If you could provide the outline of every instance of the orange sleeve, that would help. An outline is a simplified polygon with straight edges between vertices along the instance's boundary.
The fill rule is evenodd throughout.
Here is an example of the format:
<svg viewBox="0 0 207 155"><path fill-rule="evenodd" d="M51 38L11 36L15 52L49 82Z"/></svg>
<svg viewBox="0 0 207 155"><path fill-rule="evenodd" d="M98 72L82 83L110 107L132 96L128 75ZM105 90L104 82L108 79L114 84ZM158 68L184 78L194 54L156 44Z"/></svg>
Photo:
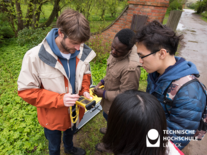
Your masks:
<svg viewBox="0 0 207 155"><path fill-rule="evenodd" d="M49 91L45 89L25 89L27 90L19 91L18 90L18 95L25 101L34 106L38 108L59 108L64 107L63 98L64 94L59 94L55 92Z"/></svg>
<svg viewBox="0 0 207 155"><path fill-rule="evenodd" d="M83 76L82 87L80 91L79 90L79 95L81 95L82 96L84 92L89 92L90 85L91 75L92 74L84 74ZM76 56L76 67L77 69L77 65L79 61L79 60Z"/></svg>
<svg viewBox="0 0 207 155"><path fill-rule="evenodd" d="M89 92L90 84L91 74L84 74L83 76L82 87L79 93L79 95L83 95L84 92Z"/></svg>

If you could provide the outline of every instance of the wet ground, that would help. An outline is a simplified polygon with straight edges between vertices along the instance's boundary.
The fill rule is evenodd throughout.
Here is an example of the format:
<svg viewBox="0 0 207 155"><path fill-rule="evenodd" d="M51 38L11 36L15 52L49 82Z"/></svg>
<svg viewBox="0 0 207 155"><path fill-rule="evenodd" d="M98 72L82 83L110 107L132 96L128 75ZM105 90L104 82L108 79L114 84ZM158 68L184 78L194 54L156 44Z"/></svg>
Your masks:
<svg viewBox="0 0 207 155"><path fill-rule="evenodd" d="M196 64L197 68L199 71L201 76L199 77L200 81L204 83L207 87L207 69L206 71L207 63L207 22L206 22L201 19L199 15L195 14L193 10L184 9L184 11L182 14L177 30L179 31L181 30L184 35L183 44L182 42L181 50L179 55L183 57L187 60L191 61Z"/></svg>
<svg viewBox="0 0 207 155"><path fill-rule="evenodd" d="M184 38L181 44L180 50L179 52L179 56L183 57L187 60L192 62L196 65L198 70L200 73L200 81L206 85L207 87L207 34L207 22L203 21L198 14L194 14L194 10L184 9L184 12L183 12L179 23L177 29L178 32L183 34ZM187 155L206 155L207 153L207 134L202 141L191 141L182 151Z"/></svg>

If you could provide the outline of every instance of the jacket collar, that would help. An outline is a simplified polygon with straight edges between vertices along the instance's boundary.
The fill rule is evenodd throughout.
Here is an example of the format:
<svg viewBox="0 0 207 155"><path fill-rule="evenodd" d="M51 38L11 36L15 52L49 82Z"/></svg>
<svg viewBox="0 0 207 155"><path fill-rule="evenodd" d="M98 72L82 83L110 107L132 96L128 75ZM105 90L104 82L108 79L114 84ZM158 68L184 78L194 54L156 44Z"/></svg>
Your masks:
<svg viewBox="0 0 207 155"><path fill-rule="evenodd" d="M169 86L171 83L171 81L164 81L157 83L158 82L153 82L153 81L150 76L149 74L148 76L148 81L147 79L148 85L149 88L150 86L150 92L148 93L152 94L154 92L159 93L157 94L163 95L165 91Z"/></svg>
<svg viewBox="0 0 207 155"><path fill-rule="evenodd" d="M45 38L42 42L38 55L39 55L39 57L43 62L52 67L55 67L58 60L58 56L54 54L54 53L51 49L46 39ZM80 52L77 56L80 60L89 62L94 58L96 54L95 53L91 48L84 44L81 44L80 48Z"/></svg>
<svg viewBox="0 0 207 155"><path fill-rule="evenodd" d="M41 60L48 65L54 68L55 68L58 58L52 51L49 45L46 40L47 39L44 39L41 45L38 55Z"/></svg>

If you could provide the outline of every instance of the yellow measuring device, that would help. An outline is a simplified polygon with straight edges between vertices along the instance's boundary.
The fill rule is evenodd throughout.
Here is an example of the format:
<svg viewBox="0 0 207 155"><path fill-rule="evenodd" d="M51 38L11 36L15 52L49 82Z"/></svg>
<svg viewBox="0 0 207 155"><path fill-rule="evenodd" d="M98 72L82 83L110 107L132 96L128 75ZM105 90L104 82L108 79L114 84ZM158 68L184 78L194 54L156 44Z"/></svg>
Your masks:
<svg viewBox="0 0 207 155"><path fill-rule="evenodd" d="M88 110L89 110L95 106L96 105L96 101L95 100L91 100L87 98L86 98L83 96L82 95L79 99L79 100L76 101L76 104L81 106Z"/></svg>
<svg viewBox="0 0 207 155"><path fill-rule="evenodd" d="M101 98L96 96L93 92L93 89L95 88L90 88L89 93L90 91L90 95L92 99L89 99L83 96L79 96L81 97L76 101L76 115L74 116L72 116L72 107L68 107L70 108L70 115L71 121L72 123L76 123L78 119L79 115L79 106L80 106L84 107L86 111L92 109L94 106L95 108L96 103L98 103L101 99ZM105 88L102 86L98 87L101 88Z"/></svg>
<svg viewBox="0 0 207 155"><path fill-rule="evenodd" d="M83 96L81 96L76 102L76 115L74 116L72 116L72 107L70 107L70 115L72 123L76 123L78 119L79 115L79 109L78 105L83 107L87 110L89 110L93 108L96 104L96 101L95 100L91 100Z"/></svg>

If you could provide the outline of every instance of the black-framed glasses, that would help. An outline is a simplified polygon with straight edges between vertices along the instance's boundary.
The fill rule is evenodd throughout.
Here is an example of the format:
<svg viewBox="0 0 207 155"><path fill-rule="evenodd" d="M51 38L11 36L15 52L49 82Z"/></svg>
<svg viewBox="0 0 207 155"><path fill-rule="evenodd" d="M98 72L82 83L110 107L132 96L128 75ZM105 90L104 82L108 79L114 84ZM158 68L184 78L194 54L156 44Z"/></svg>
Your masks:
<svg viewBox="0 0 207 155"><path fill-rule="evenodd" d="M151 55L161 50L156 50L158 51L155 51L149 54L144 56L140 56L139 52L138 54L141 59L142 59Z"/></svg>

